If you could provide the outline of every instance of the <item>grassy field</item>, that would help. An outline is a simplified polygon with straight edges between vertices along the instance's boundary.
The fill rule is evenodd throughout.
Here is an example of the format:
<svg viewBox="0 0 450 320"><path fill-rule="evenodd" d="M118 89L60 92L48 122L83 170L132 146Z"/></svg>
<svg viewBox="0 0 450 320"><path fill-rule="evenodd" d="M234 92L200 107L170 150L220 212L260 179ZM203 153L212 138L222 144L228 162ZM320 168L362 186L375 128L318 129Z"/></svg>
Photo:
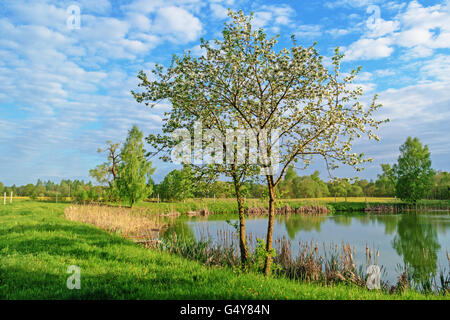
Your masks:
<svg viewBox="0 0 450 320"><path fill-rule="evenodd" d="M301 284L284 279L266 278L258 274L244 274L231 269L208 268L196 262L163 252L143 248L121 237L82 223L70 221L64 218L64 208L68 205L26 201L20 201L12 204L0 207L0 299L436 299L445 297L427 296L409 291L403 294L389 295L349 286L324 287L319 285ZM81 267L81 290L70 290L66 287L67 269L71 264Z"/></svg>

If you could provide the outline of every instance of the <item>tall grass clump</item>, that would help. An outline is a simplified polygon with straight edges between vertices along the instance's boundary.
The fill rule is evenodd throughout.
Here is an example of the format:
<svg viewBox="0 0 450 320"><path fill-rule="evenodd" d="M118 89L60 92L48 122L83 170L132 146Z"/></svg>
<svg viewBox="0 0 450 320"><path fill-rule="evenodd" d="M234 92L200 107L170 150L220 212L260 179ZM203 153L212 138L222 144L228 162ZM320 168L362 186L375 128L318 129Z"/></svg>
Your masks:
<svg viewBox="0 0 450 320"><path fill-rule="evenodd" d="M292 242L284 237L275 241L275 247L278 255L273 259L280 267L279 274L287 277L293 279L310 282L320 282L325 284L342 282L347 283L351 283L363 287L366 285L367 277L362 266L357 267L354 261L355 249L348 244L342 243L340 246L331 244L327 247L324 242L320 251L318 242L312 241L308 242L300 241L298 253L295 257L292 254ZM372 252L366 245L366 264L370 266L372 259ZM374 258L372 264L376 264L376 258ZM378 249L375 257L379 255Z"/></svg>
<svg viewBox="0 0 450 320"><path fill-rule="evenodd" d="M172 253L191 259L198 261L209 266L214 266L218 267L223 266L229 266L234 267L239 265L240 259L238 254L233 246L223 246L219 244L213 244L208 240L202 240L198 241L192 238L178 237L177 234L173 234L164 238L161 242L159 246L160 249Z"/></svg>

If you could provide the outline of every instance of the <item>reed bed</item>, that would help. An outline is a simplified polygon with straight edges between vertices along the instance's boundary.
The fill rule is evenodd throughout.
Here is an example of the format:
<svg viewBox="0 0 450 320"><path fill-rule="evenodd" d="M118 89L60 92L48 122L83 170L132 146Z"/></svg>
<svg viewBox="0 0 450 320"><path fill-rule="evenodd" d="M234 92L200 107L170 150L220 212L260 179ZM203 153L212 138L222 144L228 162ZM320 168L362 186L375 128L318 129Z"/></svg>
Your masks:
<svg viewBox="0 0 450 320"><path fill-rule="evenodd" d="M164 229L167 225L161 217L144 215L139 210L135 211L128 208L91 205L73 205L65 208L65 215L68 220L81 222L93 225L114 233L118 233L126 237L132 237L139 238L154 239L158 237L158 233Z"/></svg>
<svg viewBox="0 0 450 320"><path fill-rule="evenodd" d="M343 243L339 245L330 243L328 246L324 243L320 246L318 242L314 241L302 241L298 242L299 248L296 256L293 256L292 244L290 239L283 238L275 240L275 246L277 254L273 261L280 266L280 273L290 278L305 281L321 282L326 284L340 282L352 283L362 287L366 285L367 277L362 266L357 267L354 261L355 249L347 243ZM372 264L377 264L378 250L372 255L373 250L366 245L366 267Z"/></svg>
<svg viewBox="0 0 450 320"><path fill-rule="evenodd" d="M229 266L234 267L239 266L239 255L234 247L226 247L219 245L211 245L210 241L197 241L194 239L188 239L179 237L175 234L165 238L159 245L159 249L168 251L175 254L204 263L205 265L218 267Z"/></svg>

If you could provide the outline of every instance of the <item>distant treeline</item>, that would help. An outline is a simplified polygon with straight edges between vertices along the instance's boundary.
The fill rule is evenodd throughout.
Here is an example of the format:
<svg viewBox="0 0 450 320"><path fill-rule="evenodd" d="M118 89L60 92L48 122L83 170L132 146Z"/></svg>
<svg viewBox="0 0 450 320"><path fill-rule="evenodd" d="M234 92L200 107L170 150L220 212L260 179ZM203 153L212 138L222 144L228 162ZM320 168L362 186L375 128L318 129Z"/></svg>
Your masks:
<svg viewBox="0 0 450 320"><path fill-rule="evenodd" d="M29 184L21 186L11 185L13 186L4 186L4 184L0 182L0 194L2 195L6 192L8 197L12 191L14 196L26 196L36 200L39 197L46 197L55 198L57 197L62 200L65 198L78 199L82 201L97 200L104 194L106 187L100 186L94 186L92 182L88 182L81 180L61 180L59 184L51 181L43 181L39 179L36 184Z"/></svg>
<svg viewBox="0 0 450 320"><path fill-rule="evenodd" d="M337 181L331 181L325 182L319 177L320 173L316 171L311 175L299 176L292 166L288 169L284 178L277 189L278 197L283 198L304 198L337 197L395 197L395 189L394 184L385 172L379 175L375 181L362 179L350 182L350 179L341 179ZM167 175L161 183L154 186L154 197L158 196L164 200L180 200L190 198L214 197L223 198L235 197L233 185L231 182L217 181L209 183L197 178L193 179L191 169L186 165L182 170L174 170ZM450 174L447 172L437 172L434 178L435 184L433 188L428 195L428 199L450 199ZM245 183L243 192L247 198L264 198L268 192L265 183L249 183Z"/></svg>
<svg viewBox="0 0 450 320"><path fill-rule="evenodd" d="M324 182L319 176L319 170L310 175L299 176L292 166L287 172L277 191L279 197L284 198L352 197L394 197L394 185L383 172L375 181L362 179L350 183L348 179ZM176 169L167 174L161 183L153 185L153 191L147 198L159 198L166 201L181 200L192 198L230 198L235 197L233 183L221 180L209 181L194 176L189 166L186 166L182 169ZM22 186L5 186L0 181L0 195L6 192L9 197L11 190L15 196L27 196L31 198L45 197L58 198L62 200L66 198L82 202L90 201L107 200L108 196L108 186L97 186L92 183L81 180L63 180L59 183L38 180L36 184L29 184ZM432 199L450 199L450 174L446 172L437 172L434 178L434 186L427 198ZM244 195L249 198L264 198L268 192L264 183L249 182L244 185Z"/></svg>

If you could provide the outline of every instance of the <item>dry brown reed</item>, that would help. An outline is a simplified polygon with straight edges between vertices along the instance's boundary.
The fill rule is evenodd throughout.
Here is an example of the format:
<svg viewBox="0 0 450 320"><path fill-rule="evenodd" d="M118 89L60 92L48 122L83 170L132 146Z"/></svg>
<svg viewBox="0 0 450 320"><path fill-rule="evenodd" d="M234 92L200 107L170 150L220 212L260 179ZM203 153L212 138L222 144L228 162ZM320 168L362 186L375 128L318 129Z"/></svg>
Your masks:
<svg viewBox="0 0 450 320"><path fill-rule="evenodd" d="M90 224L101 228L110 232L115 232L127 237L151 239L155 239L160 231L166 227L166 223L158 216L145 216L138 210L132 210L128 208L120 207L114 207L90 205L73 205L65 208L65 215L68 220L76 221Z"/></svg>
<svg viewBox="0 0 450 320"><path fill-rule="evenodd" d="M347 282L361 286L365 286L365 276L357 268L354 261L355 251L349 244L342 243L341 246L330 244L328 249L323 242L323 249L320 251L318 242L313 241L307 242L300 240L296 258L292 254L292 242L284 237L275 241L275 246L277 254L274 260L281 268L281 273L292 279L297 279L305 281L320 281L324 283Z"/></svg>

